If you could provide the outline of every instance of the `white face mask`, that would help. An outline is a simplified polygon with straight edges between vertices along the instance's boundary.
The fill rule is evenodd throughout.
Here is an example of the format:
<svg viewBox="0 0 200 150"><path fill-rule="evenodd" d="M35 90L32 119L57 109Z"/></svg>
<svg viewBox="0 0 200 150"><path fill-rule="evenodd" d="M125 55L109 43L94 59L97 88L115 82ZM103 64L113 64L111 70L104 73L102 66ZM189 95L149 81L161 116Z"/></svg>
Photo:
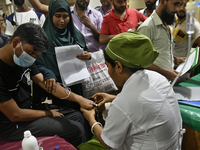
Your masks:
<svg viewBox="0 0 200 150"><path fill-rule="evenodd" d="M34 63L36 59L31 56L28 54L23 50L22 44L20 41L22 51L23 51L21 55L18 57L17 57L15 53L15 49L13 47L14 53L13 58L16 65L23 67L29 67Z"/></svg>

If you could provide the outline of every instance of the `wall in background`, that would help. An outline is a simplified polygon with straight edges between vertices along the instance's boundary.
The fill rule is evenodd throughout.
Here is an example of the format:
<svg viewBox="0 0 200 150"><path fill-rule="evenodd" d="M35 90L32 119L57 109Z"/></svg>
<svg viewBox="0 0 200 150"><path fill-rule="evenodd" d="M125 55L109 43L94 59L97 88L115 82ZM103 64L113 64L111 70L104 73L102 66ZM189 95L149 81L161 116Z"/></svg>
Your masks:
<svg viewBox="0 0 200 150"><path fill-rule="evenodd" d="M101 6L100 0L90 0L90 4L88 5L92 8L95 8L97 6Z"/></svg>
<svg viewBox="0 0 200 150"><path fill-rule="evenodd" d="M8 12L9 14L8 9L11 9L7 7L9 6L5 4L8 4L8 1L10 4L10 1L8 0L0 0L0 8L3 12L4 13Z"/></svg>
<svg viewBox="0 0 200 150"><path fill-rule="evenodd" d="M129 0L129 8L140 9L141 9L146 7L144 1L145 0Z"/></svg>

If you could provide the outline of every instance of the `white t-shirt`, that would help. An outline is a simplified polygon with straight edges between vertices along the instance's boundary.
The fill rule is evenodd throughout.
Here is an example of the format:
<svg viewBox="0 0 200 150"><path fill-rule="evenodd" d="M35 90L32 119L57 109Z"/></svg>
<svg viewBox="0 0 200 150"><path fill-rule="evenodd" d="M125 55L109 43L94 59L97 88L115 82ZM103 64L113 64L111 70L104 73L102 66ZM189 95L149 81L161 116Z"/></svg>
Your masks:
<svg viewBox="0 0 200 150"><path fill-rule="evenodd" d="M31 11L23 12L16 12L16 14L18 25L20 25L24 23L31 22L35 24L37 24L41 26L42 27L44 23L45 19L45 16L42 14L40 15L40 19L39 17L33 9L29 10ZM6 29L5 34L11 36L12 36L15 30L15 26L13 26L9 20L9 15L8 18L6 21ZM10 18L13 17L13 19L11 20L15 21L15 17L12 13L10 17ZM39 12L38 14L40 14Z"/></svg>
<svg viewBox="0 0 200 150"><path fill-rule="evenodd" d="M111 147L118 150L138 150L143 142L143 144L140 150L158 150L175 149L179 146L178 142L180 130L182 126L182 121L178 104L177 100L173 91L169 83L166 78L156 72L148 70L140 70L135 73L128 79L124 85L122 90L113 101L109 110L105 125L101 137L106 144ZM145 135L145 130L149 129ZM157 118L153 123L153 121L157 116ZM164 100L167 95L166 101Z"/></svg>

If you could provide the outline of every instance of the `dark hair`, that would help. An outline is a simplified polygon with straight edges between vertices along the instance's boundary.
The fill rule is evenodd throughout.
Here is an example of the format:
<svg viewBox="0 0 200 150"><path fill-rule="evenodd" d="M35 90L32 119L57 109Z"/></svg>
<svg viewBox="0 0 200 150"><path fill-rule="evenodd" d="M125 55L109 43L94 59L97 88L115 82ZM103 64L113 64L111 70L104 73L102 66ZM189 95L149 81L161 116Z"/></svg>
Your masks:
<svg viewBox="0 0 200 150"><path fill-rule="evenodd" d="M18 6L22 6L23 5L25 0L14 0L14 3ZM10 0L11 2L13 1L11 0Z"/></svg>
<svg viewBox="0 0 200 150"><path fill-rule="evenodd" d="M56 11L57 12L67 12L67 10L63 8L61 8Z"/></svg>
<svg viewBox="0 0 200 150"><path fill-rule="evenodd" d="M34 45L34 51L38 50L40 51L44 51L48 50L48 39L46 34L44 30L38 25L31 23L25 23L18 26L18 27L11 38L9 42L10 44L15 37L19 37L23 44L28 43L26 44Z"/></svg>
<svg viewBox="0 0 200 150"><path fill-rule="evenodd" d="M104 49L103 53L104 51L104 55L105 61L107 61L114 69L115 65L115 60L111 59L107 54Z"/></svg>
<svg viewBox="0 0 200 150"><path fill-rule="evenodd" d="M115 66L115 61L117 60L114 60L108 56L106 52L104 51L103 50L104 54L105 61L107 61L112 67L113 69ZM130 68L123 65L122 65L126 71L128 71L132 73L134 73L139 70L143 70L145 68Z"/></svg>

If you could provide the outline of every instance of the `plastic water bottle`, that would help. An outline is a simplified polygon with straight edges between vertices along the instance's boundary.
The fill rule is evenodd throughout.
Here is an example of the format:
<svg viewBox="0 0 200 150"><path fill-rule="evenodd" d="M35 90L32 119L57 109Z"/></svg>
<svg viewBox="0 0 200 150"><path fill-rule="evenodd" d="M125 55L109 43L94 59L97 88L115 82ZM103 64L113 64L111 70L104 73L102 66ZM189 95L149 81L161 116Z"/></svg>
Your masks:
<svg viewBox="0 0 200 150"><path fill-rule="evenodd" d="M22 149L25 150L39 150L39 148L37 140L31 133L28 129L27 131L24 132L24 139L22 141Z"/></svg>

